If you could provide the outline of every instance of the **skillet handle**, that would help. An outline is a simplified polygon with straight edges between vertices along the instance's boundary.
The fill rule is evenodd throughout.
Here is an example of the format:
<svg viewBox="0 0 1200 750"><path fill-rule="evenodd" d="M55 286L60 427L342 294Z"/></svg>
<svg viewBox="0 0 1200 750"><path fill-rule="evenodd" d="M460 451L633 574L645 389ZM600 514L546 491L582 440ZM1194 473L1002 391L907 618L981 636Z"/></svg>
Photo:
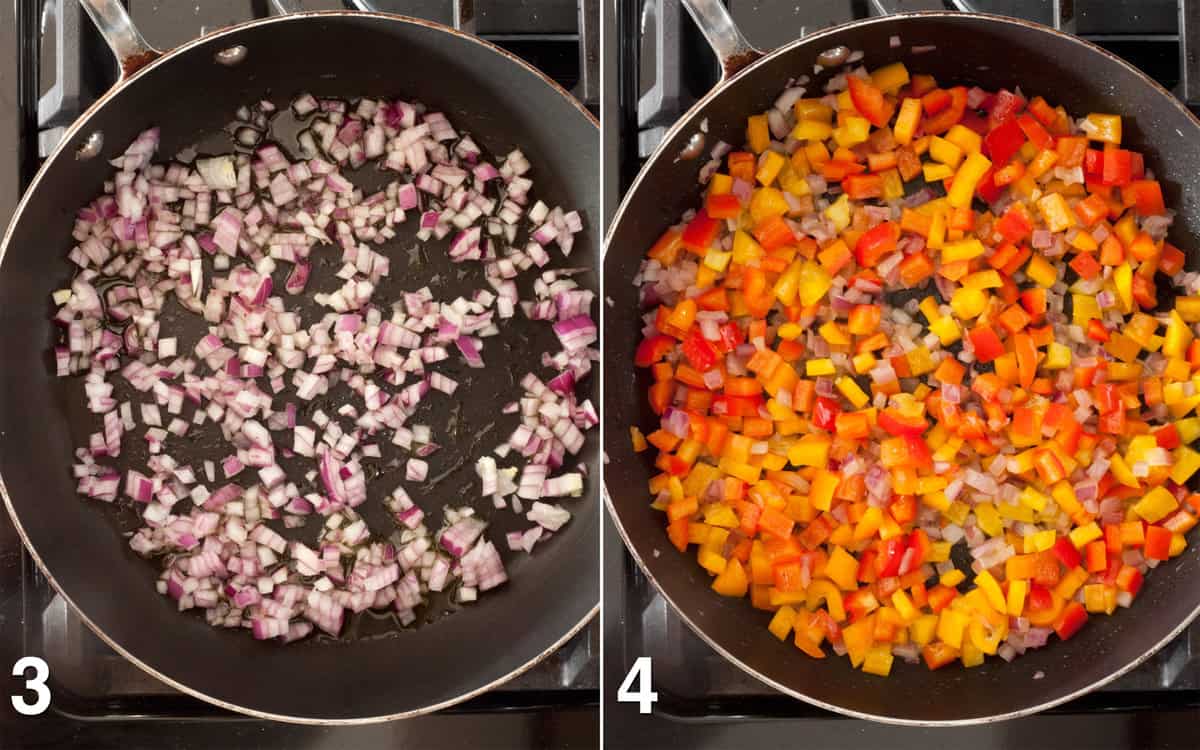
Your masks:
<svg viewBox="0 0 1200 750"><path fill-rule="evenodd" d="M697 25L719 60L722 69L721 82L726 81L749 64L763 57L765 53L751 45L740 31L722 0L681 0L683 4Z"/></svg>
<svg viewBox="0 0 1200 750"><path fill-rule="evenodd" d="M474 0L450 0L450 15L448 24L457 30L470 34L476 34L477 27ZM359 10L370 12L381 12L374 0L350 0L351 4ZM445 23L442 17L435 19L429 19ZM284 0L289 3L294 0Z"/></svg>
<svg viewBox="0 0 1200 750"><path fill-rule="evenodd" d="M134 25L125 9L119 0L79 0L114 53L120 70L119 81L125 80L149 63L163 55L160 51L149 45Z"/></svg>

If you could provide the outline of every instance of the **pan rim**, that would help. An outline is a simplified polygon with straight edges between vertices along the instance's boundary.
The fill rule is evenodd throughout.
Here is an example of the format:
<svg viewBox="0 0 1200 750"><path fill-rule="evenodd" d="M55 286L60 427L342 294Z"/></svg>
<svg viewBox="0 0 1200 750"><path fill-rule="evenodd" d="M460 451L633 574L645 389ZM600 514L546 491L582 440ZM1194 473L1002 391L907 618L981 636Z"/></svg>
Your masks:
<svg viewBox="0 0 1200 750"><path fill-rule="evenodd" d="M770 62L812 42L853 29L900 20L930 18L975 20L1017 26L1075 43L1086 51L1100 54L1132 73L1145 85L1163 96L1200 129L1200 119L1162 85L1122 58L1087 40L1038 23L996 14L941 10L903 12L854 21L826 28L787 43L766 53L730 77L720 80L681 116L668 130L625 192L610 222L601 251L602 265L611 241L642 180L663 157L670 142L698 115L737 81ZM924 727L963 727L1008 720L1033 715L1083 696L1119 678L1139 666L1180 635L1200 614L1200 602L1164 637L1135 659L1088 685L1059 697L1017 710L962 719L934 720L912 719L855 710L820 700L765 676L735 656L697 625L664 589L633 545L616 509L606 482L602 486L604 502L626 549L642 572L688 627L717 653L750 676L788 696L843 716L899 726Z"/></svg>
<svg viewBox="0 0 1200 750"><path fill-rule="evenodd" d="M132 74L121 78L80 115L66 130L51 155L47 157L24 191L0 242L0 264L6 256L10 242L24 212L51 166L61 158L68 144L98 112L139 77L189 51L228 36L256 27L322 17L362 17L420 26L452 35L477 44L517 65L535 76L579 111L599 134L599 120L580 102L549 76L518 56L480 37L432 21L394 13L340 10L308 11L247 21L206 34L165 52ZM261 711L208 695L160 672L135 656L111 638L77 606L45 564L28 537L13 505L4 479L0 475L0 496L22 544L55 591L74 611L89 629L107 645L141 670L177 690L205 702L243 715L293 724L328 726L348 726L373 724L425 715L462 703L512 680L528 671L560 648L597 617L600 611L600 598L586 613L553 643L522 665L497 678L450 699L406 711L371 716L344 718L317 718ZM597 568L600 560L599 546L597 542ZM599 258L603 261L603 240Z"/></svg>

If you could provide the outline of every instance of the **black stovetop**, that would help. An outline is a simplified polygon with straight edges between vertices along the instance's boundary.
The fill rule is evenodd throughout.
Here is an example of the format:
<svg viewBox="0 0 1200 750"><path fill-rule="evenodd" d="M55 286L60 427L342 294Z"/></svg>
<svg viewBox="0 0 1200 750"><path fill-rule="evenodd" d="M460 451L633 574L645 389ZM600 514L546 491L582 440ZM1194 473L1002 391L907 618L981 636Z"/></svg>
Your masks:
<svg viewBox="0 0 1200 750"><path fill-rule="evenodd" d="M0 671L7 676L19 656L45 657L50 669L51 708L40 717L20 717L5 698L0 698L0 747L281 747L595 747L599 729L599 622L592 624L536 667L497 689L435 715L364 727L324 728L266 722L227 712L182 694L147 675L105 646L55 594L23 549L6 513L0 513ZM6 224L25 184L71 120L113 82L112 57L75 0L14 0L0 4L0 225ZM577 0L475 0L477 33L525 58L580 96L592 93L582 84ZM150 43L164 50L209 30L266 14L267 2L256 0L128 0L130 14ZM450 0L362 0L377 9L450 22ZM305 9L346 8L340 0L303 0ZM20 693L21 681L14 676L3 681L2 695ZM578 0L587 3L595 18L595 0Z"/></svg>
<svg viewBox="0 0 1200 750"><path fill-rule="evenodd" d="M1032 718L962 729L910 729L848 719L785 696L731 665L686 626L628 556L610 519L604 519L605 695L606 744L613 747L771 747L800 741L806 747L889 748L1200 747L1195 728L1200 717L1200 625L1194 626L1138 669L1086 697ZM674 0L617 0L604 19L606 38L621 38L621 55L605 62L604 106L608 124L605 141L605 214L610 218L633 177L671 124L716 82L718 71L712 56L684 9ZM746 37L760 49L771 49L808 31L893 10L966 9L1017 15L1082 35L1124 57L1188 100L1180 59L1179 8L1170 0L1119 1L1018 0L729 0L727 4ZM639 715L635 705L615 702L615 689L638 656L651 656L657 701L650 716ZM1200 37L1200 23L1186 26Z"/></svg>

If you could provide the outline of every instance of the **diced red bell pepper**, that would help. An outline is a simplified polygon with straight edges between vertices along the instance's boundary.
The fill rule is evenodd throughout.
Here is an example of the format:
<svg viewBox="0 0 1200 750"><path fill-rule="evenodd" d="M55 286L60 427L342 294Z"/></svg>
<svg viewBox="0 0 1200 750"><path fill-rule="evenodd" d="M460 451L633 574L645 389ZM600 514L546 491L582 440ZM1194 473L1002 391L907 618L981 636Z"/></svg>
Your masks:
<svg viewBox="0 0 1200 750"><path fill-rule="evenodd" d="M932 456L928 445L923 438L916 436L908 435L903 438L905 442L909 457L910 465L919 468L932 469Z"/></svg>
<svg viewBox="0 0 1200 750"><path fill-rule="evenodd" d="M1009 119L991 130L984 139L984 146L993 164L1006 164L1025 142L1025 135L1015 119Z"/></svg>
<svg viewBox="0 0 1200 750"><path fill-rule="evenodd" d="M1101 184L1119 186L1128 185L1132 179L1132 151L1116 148L1103 151Z"/></svg>
<svg viewBox="0 0 1200 750"><path fill-rule="evenodd" d="M1065 566L1069 569L1073 569L1079 565L1082 559L1081 555L1069 538L1065 537L1060 537L1056 541L1051 550L1054 556Z"/></svg>
<svg viewBox="0 0 1200 750"><path fill-rule="evenodd" d="M1172 534L1168 529L1160 526L1148 525L1145 531L1145 540L1143 548L1143 553L1146 558L1162 561L1169 559L1169 553Z"/></svg>
<svg viewBox="0 0 1200 750"><path fill-rule="evenodd" d="M1061 640L1067 640L1077 633L1088 620L1088 614L1083 605L1073 600L1067 606L1054 625L1054 629Z"/></svg>
<svg viewBox="0 0 1200 750"><path fill-rule="evenodd" d="M704 372L713 369L722 357L713 344L705 339L698 329L698 327L694 327L681 344L682 352L689 362L697 371Z"/></svg>
<svg viewBox="0 0 1200 750"><path fill-rule="evenodd" d="M735 322L730 321L721 325L719 328L720 339L715 343L716 348L722 353L728 353L740 345L745 341L745 334Z"/></svg>
<svg viewBox="0 0 1200 750"><path fill-rule="evenodd" d="M1181 445L1181 439L1175 424L1171 423L1160 428L1153 433L1158 446L1168 450L1173 450Z"/></svg>
<svg viewBox="0 0 1200 750"><path fill-rule="evenodd" d="M927 134L941 134L947 131L955 124L962 120L966 109L967 95L967 87L958 86L948 90L949 102L941 107L934 115L930 116L928 108L926 116L922 121L922 129ZM924 107L927 98L922 98ZM931 96L934 92L930 92L926 97Z"/></svg>
<svg viewBox="0 0 1200 750"><path fill-rule="evenodd" d="M985 102L984 107L989 113L989 129L994 130L1007 123L1014 121L1016 117L1025 107L1025 99L1006 89L1000 89L994 96L991 102ZM1006 158L999 161L1007 161Z"/></svg>
<svg viewBox="0 0 1200 750"><path fill-rule="evenodd" d="M1017 116L1017 122L1028 140L1034 143L1038 148L1043 149L1050 148L1053 144L1053 136L1033 117L1027 114Z"/></svg>
<svg viewBox="0 0 1200 750"><path fill-rule="evenodd" d="M1116 578L1116 584L1119 589L1128 593L1135 597L1139 593L1144 581L1144 575L1136 568L1131 566L1125 565L1119 571Z"/></svg>
<svg viewBox="0 0 1200 750"><path fill-rule="evenodd" d="M859 265L866 268L873 267L882 259L896 249L900 233L900 226L893 222L887 221L881 223L860 236L855 245L855 255Z"/></svg>
<svg viewBox="0 0 1200 750"><path fill-rule="evenodd" d="M970 330L968 335L973 347L976 360L982 363L989 363L1004 354L1004 348L1000 339L990 325L980 324Z"/></svg>
<svg viewBox="0 0 1200 750"><path fill-rule="evenodd" d="M880 578L892 577L898 575L900 566L908 541L903 537L893 537L882 542L882 549L876 561L876 568Z"/></svg>
<svg viewBox="0 0 1200 750"><path fill-rule="evenodd" d="M882 197L883 179L880 174L857 174L846 176L842 182L843 190L850 200L862 200Z"/></svg>
<svg viewBox="0 0 1200 750"><path fill-rule="evenodd" d="M1098 149L1089 149L1086 151L1083 165L1084 171L1085 181L1089 183L1102 183L1103 177L1103 152Z"/></svg>
<svg viewBox="0 0 1200 750"><path fill-rule="evenodd" d="M890 434L897 436L919 436L929 427L925 418L919 415L906 415L898 409L892 408L886 408L879 412L877 422L879 427Z"/></svg>
<svg viewBox="0 0 1200 750"><path fill-rule="evenodd" d="M895 104L888 101L884 95L883 91L868 81L853 75L848 75L847 81L851 98L855 109L873 125L877 127L886 127L895 109Z"/></svg>
<svg viewBox="0 0 1200 750"><path fill-rule="evenodd" d="M1085 545L1085 568L1088 572L1093 573L1104 571L1108 569L1108 554L1106 540L1096 540Z"/></svg>
<svg viewBox="0 0 1200 750"><path fill-rule="evenodd" d="M1072 260L1069 265L1083 280L1090 280L1095 278L1102 272L1103 268L1091 253L1078 253ZM1095 318L1093 321L1098 322Z"/></svg>
<svg viewBox="0 0 1200 750"><path fill-rule="evenodd" d="M1108 342L1110 335L1108 329L1102 321L1098 319L1092 319L1088 321L1087 336L1093 340L1101 342Z"/></svg>
<svg viewBox="0 0 1200 750"><path fill-rule="evenodd" d="M794 244L796 240L795 235L782 216L772 216L756 224L752 231L755 238L764 249L769 252L778 248Z"/></svg>
<svg viewBox="0 0 1200 750"><path fill-rule="evenodd" d="M1018 243L1029 237L1033 230L1033 224L1025 210L1017 203L1013 203L994 224L994 228L1004 236L1010 243Z"/></svg>
<svg viewBox="0 0 1200 750"><path fill-rule="evenodd" d="M947 644L940 641L936 641L928 644L921 649L922 657L928 669L932 671L938 669L954 662L959 656L959 650Z"/></svg>
<svg viewBox="0 0 1200 750"><path fill-rule="evenodd" d="M683 230L682 240L685 246L701 252L705 251L712 245L721 226L721 222L709 216L705 209L701 209Z"/></svg>
<svg viewBox="0 0 1200 750"><path fill-rule="evenodd" d="M837 402L833 399L825 397L817 397L813 409L812 423L816 426L827 431L833 432L835 428L837 417L841 410Z"/></svg>
<svg viewBox="0 0 1200 750"><path fill-rule="evenodd" d="M1126 189L1132 193L1137 212L1142 216L1163 215L1166 210L1160 184L1157 180L1148 180L1138 179L1131 182Z"/></svg>
<svg viewBox="0 0 1200 750"><path fill-rule="evenodd" d="M675 346L676 340L670 336L659 334L642 340L638 345L635 355L635 364L639 367L649 367L662 359Z"/></svg>
<svg viewBox="0 0 1200 750"><path fill-rule="evenodd" d="M741 204L737 196L730 193L724 194L711 194L707 196L705 203L705 211L712 219L723 219L736 218L740 215L742 208Z"/></svg>
<svg viewBox="0 0 1200 750"><path fill-rule="evenodd" d="M1000 197L1004 187L1000 185L995 181L996 171L996 166L994 165L989 167L981 177L976 187L976 195L980 197L983 201L989 204L995 203Z"/></svg>
<svg viewBox="0 0 1200 750"><path fill-rule="evenodd" d="M1028 606L1031 611L1043 611L1049 609L1054 606L1053 598L1049 589L1042 585L1035 583L1030 585L1029 591L1027 597Z"/></svg>
<svg viewBox="0 0 1200 750"><path fill-rule="evenodd" d="M949 91L944 89L934 89L925 93L921 96L922 110L927 117L935 115L944 110L951 104L952 99Z"/></svg>

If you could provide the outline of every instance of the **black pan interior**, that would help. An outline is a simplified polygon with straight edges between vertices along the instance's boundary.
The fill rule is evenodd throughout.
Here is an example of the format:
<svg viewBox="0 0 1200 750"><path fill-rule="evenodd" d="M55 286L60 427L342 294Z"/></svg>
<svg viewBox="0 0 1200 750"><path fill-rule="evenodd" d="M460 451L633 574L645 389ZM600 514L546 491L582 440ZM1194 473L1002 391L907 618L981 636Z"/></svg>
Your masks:
<svg viewBox="0 0 1200 750"><path fill-rule="evenodd" d="M650 509L646 481L653 471L649 458L632 453L627 430L632 423L647 427L656 423L644 400L648 381L631 366L640 326L636 288L631 283L646 249L699 195L697 172L705 157L690 162L675 157L706 119L710 147L720 138L738 147L743 143L746 116L767 110L790 78L811 74L818 53L838 44L865 51L870 69L900 59L914 72L933 73L941 83L977 84L990 89L1019 86L1028 97L1038 94L1080 116L1088 112L1112 112L1124 115L1124 144L1146 153L1148 165L1164 183L1165 198L1179 212L1170 236L1196 266L1195 235L1200 226L1200 197L1195 188L1200 166L1200 124L1166 92L1127 64L1077 39L1011 19L936 12L877 19L825 31L790 46L751 67L685 117L629 193L611 231L604 258L605 292L614 304L605 307L606 487L620 529L646 571L695 629L732 659L782 690L837 710L903 722L979 721L1032 710L1072 696L1134 664L1188 622L1200 605L1200 552L1194 547L1153 572L1134 606L1111 617L1098 616L1068 643L1056 642L1009 665L995 658L970 671L954 666L935 672L899 664L885 680L852 669L847 658L812 660L790 645L780 644L764 630L770 615L712 593L708 575L691 559L685 559L667 542L662 514ZM934 51L914 55L912 46L937 45ZM888 46L893 34L902 40L899 49Z"/></svg>
<svg viewBox="0 0 1200 750"><path fill-rule="evenodd" d="M460 131L469 131L488 152L501 156L519 145L531 161L537 195L581 210L587 225L569 262L557 258L554 264L595 267L598 256L598 132L594 121L575 102L537 73L494 48L424 23L362 14L291 16L238 28L197 43L143 72L101 107L91 110L43 172L10 235L0 277L3 335L0 339L0 465L12 511L54 582L100 631L131 656L166 678L213 701L278 717L333 721L392 716L436 707L487 687L538 658L585 621L598 604L598 481L591 481L585 498L566 501L576 518L530 558L504 552L513 580L467 611L385 638L281 646L254 641L244 633L212 631L199 616L183 616L152 588L154 569L128 550L108 509L76 497L69 471L74 447L85 443L96 422L79 409L81 384L54 379L47 352L55 337L49 321L50 292L68 280L67 252L74 212L98 193L111 170L105 161L119 154L141 130L161 125L163 158L225 127L237 106L266 97L283 107L301 90L328 96L402 96L444 111ZM503 347L495 346L479 379L494 378L493 393L463 402L463 421L477 426L498 422L477 450L479 456L504 440L514 423L499 414L503 386L538 365L538 353L554 342L548 326L519 326ZM479 488L468 489L471 461L463 470L431 493L412 496L437 518L443 504L475 503ZM411 289L428 282L431 270L393 258L393 283ZM103 159L76 161L74 151L96 129L105 134ZM238 43L248 47L246 62L231 68L214 62L214 52ZM598 476L598 439L593 431L584 453L592 477ZM498 529L526 528L528 523L506 511L496 516ZM580 276L581 284L597 289L595 271ZM598 405L598 378L592 378L590 398ZM447 415L432 414L435 433Z"/></svg>

